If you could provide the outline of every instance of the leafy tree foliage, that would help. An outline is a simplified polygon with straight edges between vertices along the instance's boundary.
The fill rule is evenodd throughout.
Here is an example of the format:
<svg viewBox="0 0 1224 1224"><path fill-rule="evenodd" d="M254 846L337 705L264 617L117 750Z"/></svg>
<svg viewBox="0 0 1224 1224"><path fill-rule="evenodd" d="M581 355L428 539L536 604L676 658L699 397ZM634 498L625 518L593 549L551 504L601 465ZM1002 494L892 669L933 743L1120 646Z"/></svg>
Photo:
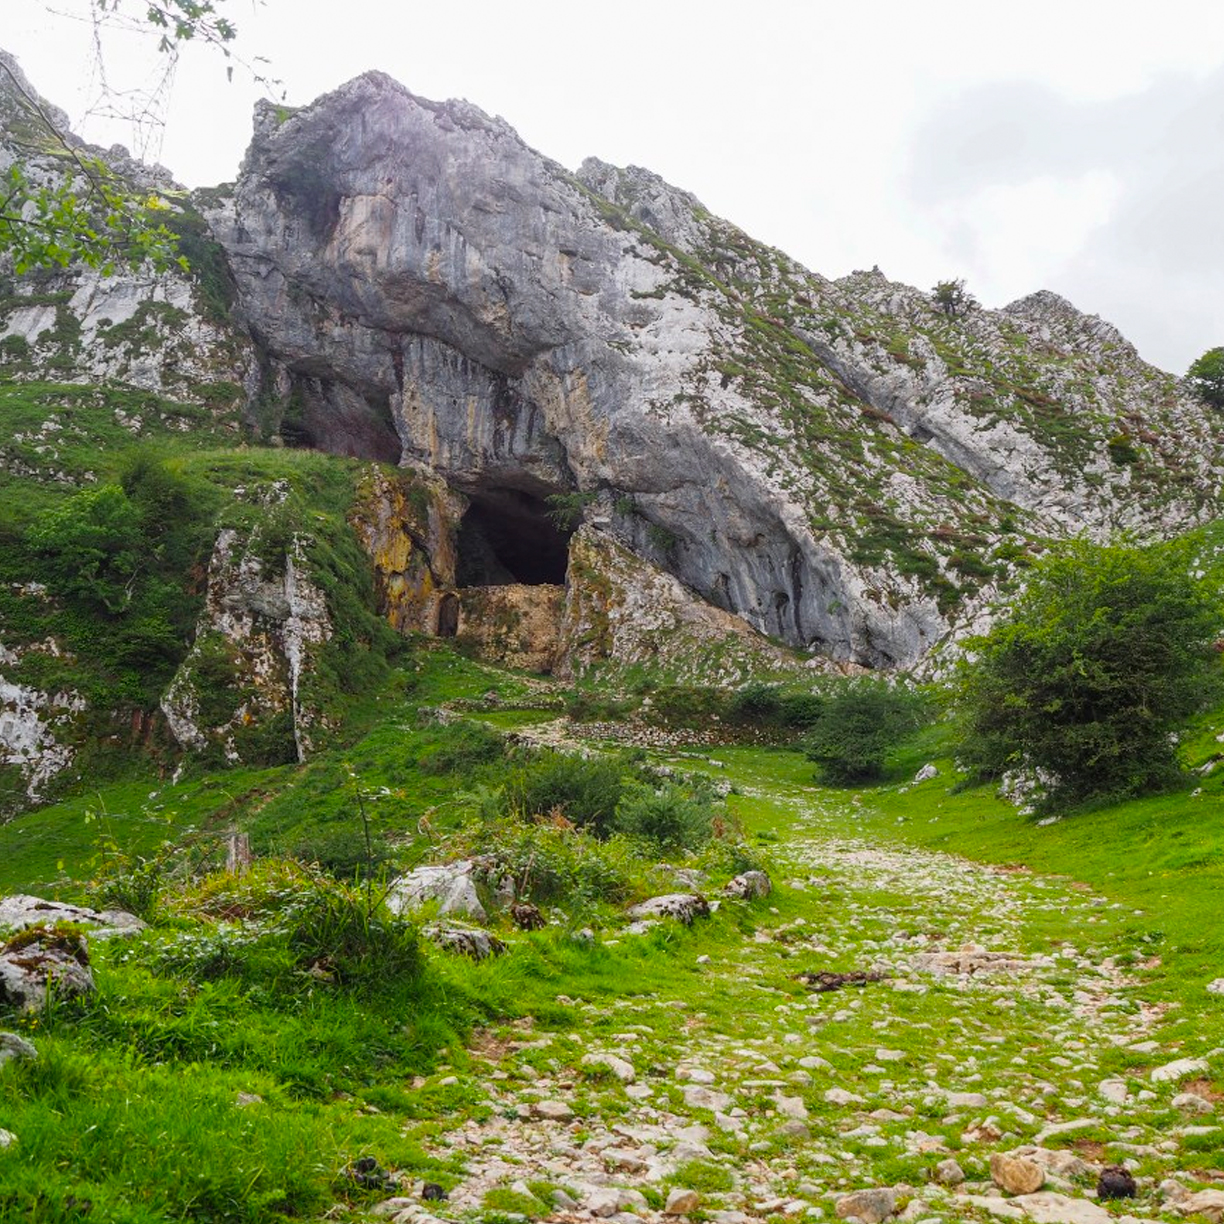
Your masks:
<svg viewBox="0 0 1224 1224"><path fill-rule="evenodd" d="M1011 616L975 645L976 657L962 668L958 700L963 721L962 757L980 778L996 777L1013 768L1037 770L1049 781L1045 807L1134 795L1164 786L1179 774L1173 733L1221 691L1221 667L1213 646L1223 620L1217 594L1191 576L1192 558L1184 545L1147 548L1095 546L1081 540L1040 564Z"/></svg>
<svg viewBox="0 0 1224 1224"><path fill-rule="evenodd" d="M163 222L168 207L159 197L121 180L103 160L88 154L4 60L0 58L0 85L14 98L26 121L20 127L29 134L22 140L10 133L18 148L18 157L0 176L0 255L8 255L19 275L33 269L57 269L79 262L109 275L121 267L150 267L159 272L187 263L177 252L175 236ZM220 10L228 0L140 0L136 5L119 0L88 0L96 29L109 22L155 35L158 53L172 65L182 45L191 41L207 44L229 59L237 28Z"/></svg>
<svg viewBox="0 0 1224 1224"><path fill-rule="evenodd" d="M887 757L923 722L924 702L911 690L875 679L865 679L853 683L827 700L804 743L806 755L821 766L822 775L827 781L840 785L877 781L883 777Z"/></svg>
<svg viewBox="0 0 1224 1224"><path fill-rule="evenodd" d="M950 318L962 317L978 305L974 296L967 291L963 278L937 282L932 291L932 297L937 307Z"/></svg>
<svg viewBox="0 0 1224 1224"><path fill-rule="evenodd" d="M57 591L94 603L113 613L122 611L128 603L145 555L139 513L120 485L108 484L82 490L50 511L29 534L29 542L53 562Z"/></svg>
<svg viewBox="0 0 1224 1224"><path fill-rule="evenodd" d="M1187 380L1200 399L1215 409L1224 410L1224 345L1207 351L1192 363L1187 373Z"/></svg>

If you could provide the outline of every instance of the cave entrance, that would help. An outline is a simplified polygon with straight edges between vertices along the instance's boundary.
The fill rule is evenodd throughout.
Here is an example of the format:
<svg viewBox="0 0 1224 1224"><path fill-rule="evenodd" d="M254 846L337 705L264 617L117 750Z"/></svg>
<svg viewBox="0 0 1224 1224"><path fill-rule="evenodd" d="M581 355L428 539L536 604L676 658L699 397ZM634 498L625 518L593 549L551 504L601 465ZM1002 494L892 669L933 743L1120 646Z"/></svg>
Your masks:
<svg viewBox="0 0 1224 1224"><path fill-rule="evenodd" d="M540 498L516 489L500 488L469 493L470 506L459 525L456 585L460 587L520 585L564 585L566 578L570 531L560 529L550 517L548 505Z"/></svg>
<svg viewBox="0 0 1224 1224"><path fill-rule="evenodd" d="M454 593L447 593L441 597L438 607L436 633L439 638L452 638L456 636L458 631L460 606L458 598Z"/></svg>

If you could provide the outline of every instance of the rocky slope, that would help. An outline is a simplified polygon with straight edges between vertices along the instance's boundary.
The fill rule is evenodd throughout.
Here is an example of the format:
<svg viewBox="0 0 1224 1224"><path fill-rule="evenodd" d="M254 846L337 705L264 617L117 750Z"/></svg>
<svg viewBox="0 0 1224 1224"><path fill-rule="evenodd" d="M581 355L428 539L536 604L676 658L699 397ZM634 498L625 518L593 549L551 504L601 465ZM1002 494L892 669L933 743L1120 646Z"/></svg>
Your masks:
<svg viewBox="0 0 1224 1224"><path fill-rule="evenodd" d="M557 995L561 1022L519 1022L479 1034L470 1059L417 1084L427 1090L440 1082L473 1092L473 1117L456 1117L428 1145L437 1159L463 1162L446 1203L401 1194L375 1210L403 1224L427 1224L497 1207L545 1219L639 1221L701 1215L720 1224L748 1224L757 1219L949 1221L1034 1221L1038 1224L1097 1224L1199 1215L1218 1220L1224 1193L1200 1189L1202 1150L1220 1130L1214 1079L1224 1053L1200 1041L1170 1042L1162 1031L1165 1005L1153 1003L1102 925L1112 903L1063 879L977 866L949 855L890 849L847 833L864 810L805 790L792 791L781 892L754 906L739 948L713 958L697 954L692 978L678 991L596 1000ZM1104 1168L1132 1196L1107 1206L1099 1187ZM608 954L618 957L651 932L639 930L608 940ZM1033 936L1057 915L1061 938ZM861 977L838 989L834 968Z"/></svg>
<svg viewBox="0 0 1224 1224"><path fill-rule="evenodd" d="M650 172L588 160L574 175L527 147L507 124L466 103L424 101L381 74L367 74L298 112L262 105L237 184L191 195L117 148L100 154L130 181L161 196L193 270L102 278L86 268L0 279L0 372L11 405L48 405L0 443L0 467L16 538L32 509L114 477L121 454L150 441L170 450L251 443L326 451L369 463L321 551L305 524L324 509L298 488L274 531L217 519L215 555L181 577L200 604L195 644L160 705L182 748L213 745L233 759L238 731L280 720L274 738L302 752L335 713L300 696L314 658L333 638L352 640L340 607L370 601L396 630L454 637L497 661L577 677L603 665L661 666L679 677L731 683L806 655L819 666L913 666L950 635L978 626L1044 539L1072 533L1164 535L1216 514L1224 461L1219 423L1106 325L1048 293L950 319L923 293L871 271L832 282L750 238ZM66 664L53 685L24 678L72 652L55 636L23 631L31 595L0 619L0 754L32 799L69 758L64 746L94 714ZM34 178L52 183L67 164L13 62L0 77L0 169L18 159ZM282 505L276 463L244 473L195 465L239 505ZM200 674L229 675L232 692L215 701L198 689ZM365 554L325 574L341 535ZM158 719L149 708L129 713L146 740ZM94 395L86 424L80 387Z"/></svg>
<svg viewBox="0 0 1224 1224"><path fill-rule="evenodd" d="M1213 513L1222 460L1218 424L1104 323L1043 292L1003 309L949 320L924 294L870 272L832 283L757 243L650 173L588 161L575 176L528 148L508 126L467 104L425 102L382 75L368 74L292 116L265 106L232 199L211 220L232 261L244 314L296 411L291 427L317 445L424 464L476 501L580 495L585 517L670 571L705 598L797 647L873 665L911 663L937 641L1032 535L1131 530L1158 535Z"/></svg>

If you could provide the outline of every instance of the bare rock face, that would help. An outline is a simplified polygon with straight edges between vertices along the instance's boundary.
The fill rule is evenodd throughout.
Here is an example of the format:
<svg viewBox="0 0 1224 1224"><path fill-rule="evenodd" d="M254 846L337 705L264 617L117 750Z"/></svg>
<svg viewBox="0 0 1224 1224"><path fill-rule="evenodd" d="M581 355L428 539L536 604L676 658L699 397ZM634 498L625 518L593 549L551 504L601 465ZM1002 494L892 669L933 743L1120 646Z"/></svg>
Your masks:
<svg viewBox="0 0 1224 1224"><path fill-rule="evenodd" d="M227 316L234 287L202 216L166 168L141 164L119 145L104 151L72 137L65 114L37 94L12 56L0 50L7 71L0 72L0 173L18 159L32 184L54 187L64 180L64 164L59 137L50 137L43 114L53 119L59 133L86 156L99 158L134 189L157 196L166 204L166 223L181 235L195 265L190 273L174 267L160 274L122 269L110 276L81 265L15 283L0 305L0 377L43 378L54 382L115 380L189 402L237 407L247 386L254 388L255 351L248 335Z"/></svg>
<svg viewBox="0 0 1224 1224"><path fill-rule="evenodd" d="M1210 420L1168 377L1144 365L1114 330L1049 294L951 320L924 294L872 272L830 282L751 240L651 173L588 161L575 177L526 146L509 126L466 103L423 101L381 74L369 73L290 116L264 106L234 196L211 215L234 271L243 309L270 362L275 389L297 396L300 437L326 449L422 464L472 500L469 513L522 524L550 498L569 498L583 520L667 573L701 599L802 650L869 665L909 665L976 611L1033 535L1145 525L1171 530L1211 514L1224 465ZM537 531L542 556L557 547Z"/></svg>
<svg viewBox="0 0 1224 1224"><path fill-rule="evenodd" d="M472 873L473 865L471 859L448 864L418 867L393 882L387 893L386 904L394 914L418 908L428 903L436 903L439 918L456 917L485 922L487 915L478 895Z"/></svg>
<svg viewBox="0 0 1224 1224"><path fill-rule="evenodd" d="M179 745L196 751L218 743L229 762L245 760L243 736L247 730L283 727L284 748L303 761L311 749L313 732L323 723L324 713L309 700L308 689L316 653L334 632L323 593L311 579L300 540L295 536L286 544L226 526L218 535L210 564L205 607L197 627L194 645L163 698L160 706ZM274 487L258 493L271 509L287 492ZM266 743L259 756L268 757Z"/></svg>

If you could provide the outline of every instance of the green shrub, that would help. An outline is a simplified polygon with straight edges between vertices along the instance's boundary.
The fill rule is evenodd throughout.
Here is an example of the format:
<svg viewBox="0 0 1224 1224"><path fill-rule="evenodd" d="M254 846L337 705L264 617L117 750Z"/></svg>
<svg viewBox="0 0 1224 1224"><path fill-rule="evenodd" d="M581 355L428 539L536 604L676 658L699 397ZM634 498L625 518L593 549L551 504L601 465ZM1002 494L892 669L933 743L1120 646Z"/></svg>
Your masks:
<svg viewBox="0 0 1224 1224"><path fill-rule="evenodd" d="M910 690L873 679L863 679L851 683L828 699L804 743L806 755L820 765L824 779L839 786L874 781L882 778L887 756L921 725L923 710L922 700Z"/></svg>
<svg viewBox="0 0 1224 1224"><path fill-rule="evenodd" d="M654 720L675 727L700 727L721 718L726 710L726 695L723 690L705 686L671 685L659 687L652 696L651 703Z"/></svg>
<svg viewBox="0 0 1224 1224"><path fill-rule="evenodd" d="M513 879L518 895L541 904L565 903L580 910L599 903L620 904L635 893L635 878L645 866L637 859L635 848L627 839L616 835L600 840L581 830L544 822L527 824L512 819L480 824L474 835L484 863L485 878L491 883L507 875Z"/></svg>
<svg viewBox="0 0 1224 1224"><path fill-rule="evenodd" d="M506 751L505 741L500 734L482 722L461 722L442 727L442 743L425 754L420 762L420 768L427 774L458 774L469 776L503 759Z"/></svg>
<svg viewBox="0 0 1224 1224"><path fill-rule="evenodd" d="M514 775L504 788L501 805L503 813L529 817L559 815L576 827L590 831L598 837L606 836L614 830L616 810L625 789L620 767L616 762L600 758L587 759L572 755L548 753L542 755Z"/></svg>
<svg viewBox="0 0 1224 1224"><path fill-rule="evenodd" d="M783 709L783 699L779 686L755 682L735 691L727 701L725 715L728 721L741 725L775 725L780 722Z"/></svg>
<svg viewBox="0 0 1224 1224"><path fill-rule="evenodd" d="M1015 767L1040 772L1049 780L1044 806L1130 796L1162 787L1179 775L1174 733L1221 692L1221 665L1213 646L1222 623L1217 590L1191 576L1195 558L1184 544L1146 548L1096 546L1083 541L1070 544L1034 567L1030 583L1011 615L974 644L975 656L961 668L958 703L962 725L961 757L977 778L994 778Z"/></svg>
<svg viewBox="0 0 1224 1224"><path fill-rule="evenodd" d="M714 810L708 797L688 795L679 787L668 785L658 790L642 785L631 785L626 791L617 809L616 822L618 830L628 835L642 838L661 854L700 849L713 837Z"/></svg>

